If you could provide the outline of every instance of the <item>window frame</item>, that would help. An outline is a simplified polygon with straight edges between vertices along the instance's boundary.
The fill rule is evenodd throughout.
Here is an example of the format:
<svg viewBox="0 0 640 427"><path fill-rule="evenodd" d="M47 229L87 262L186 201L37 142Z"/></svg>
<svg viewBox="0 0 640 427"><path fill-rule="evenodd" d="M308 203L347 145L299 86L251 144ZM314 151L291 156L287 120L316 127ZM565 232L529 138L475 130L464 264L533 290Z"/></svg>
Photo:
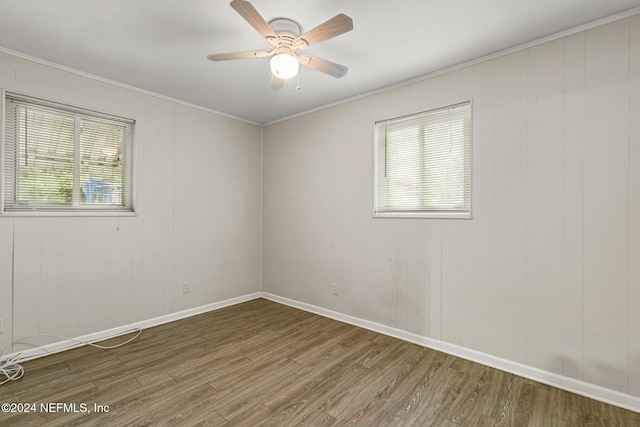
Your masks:
<svg viewBox="0 0 640 427"><path fill-rule="evenodd" d="M136 195L135 163L136 139L137 128L135 119L121 116L71 104L3 88L0 91L1 96L0 103L0 217L41 216L55 216L64 217L137 216L135 207ZM123 187L127 186L129 190L123 190L123 197L130 201L130 205L102 205L60 204L59 206L34 203L33 208L17 209L7 209L6 191L5 187L6 177L6 170L5 163L7 142L5 133L6 129L7 97L16 98L26 102L30 102L60 111L61 114L74 114L83 115L92 120L101 121L109 121L127 123L130 128L127 153L128 157L123 160ZM79 178L80 171L76 171L77 163L73 170L74 182ZM74 184L74 191L82 191L76 188ZM129 191L126 197L124 191Z"/></svg>
<svg viewBox="0 0 640 427"><path fill-rule="evenodd" d="M474 147L473 140L473 100L470 99L453 103L402 116L378 120L374 124L373 129L374 133L373 138L373 195L372 218L405 218L460 219L473 219L473 192L474 184L473 151ZM388 197L388 194L382 196L378 193L384 188L379 183L379 144L378 127L382 124L414 118L431 113L464 105L468 105L469 111L469 146L468 151L469 173L469 205L468 210L448 210L410 209L404 210L400 209L380 210L378 208L380 197ZM423 143L420 145L420 152L424 151ZM417 131L423 135L424 127ZM421 154L422 163L425 155ZM386 160L386 152L384 155Z"/></svg>

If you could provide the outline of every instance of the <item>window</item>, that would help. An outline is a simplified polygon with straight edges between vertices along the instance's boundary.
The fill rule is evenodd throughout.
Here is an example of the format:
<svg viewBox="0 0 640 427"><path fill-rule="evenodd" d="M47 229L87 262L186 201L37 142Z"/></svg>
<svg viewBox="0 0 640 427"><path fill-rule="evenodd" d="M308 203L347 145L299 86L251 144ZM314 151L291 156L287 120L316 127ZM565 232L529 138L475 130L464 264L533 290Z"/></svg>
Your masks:
<svg viewBox="0 0 640 427"><path fill-rule="evenodd" d="M2 147L3 213L32 212L133 212L132 189L132 152L134 121L38 99L6 92L4 108L4 142Z"/></svg>
<svg viewBox="0 0 640 427"><path fill-rule="evenodd" d="M471 218L471 106L470 102L459 104L404 117L382 121L375 124L374 149L374 216L385 217L426 217Z"/></svg>

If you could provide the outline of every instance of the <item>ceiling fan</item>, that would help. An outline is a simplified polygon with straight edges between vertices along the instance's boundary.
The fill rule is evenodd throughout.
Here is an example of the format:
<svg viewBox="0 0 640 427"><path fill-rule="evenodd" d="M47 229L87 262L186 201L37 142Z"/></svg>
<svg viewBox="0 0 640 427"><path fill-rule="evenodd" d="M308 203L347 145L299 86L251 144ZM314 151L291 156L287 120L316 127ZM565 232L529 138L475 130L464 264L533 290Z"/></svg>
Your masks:
<svg viewBox="0 0 640 427"><path fill-rule="evenodd" d="M296 51L305 49L312 45L340 35L353 29L353 20L345 14L339 14L301 35L301 28L296 22L285 18L276 18L267 23L264 19L249 1L241 0L232 0L230 6L237 12L255 29L264 37L271 47L270 51L263 50L244 52L209 54L207 58L213 61L270 57L270 63L272 74L270 88L279 89L284 85L284 80L296 76L300 65L320 71L337 78L343 77L347 72L347 67L330 61Z"/></svg>

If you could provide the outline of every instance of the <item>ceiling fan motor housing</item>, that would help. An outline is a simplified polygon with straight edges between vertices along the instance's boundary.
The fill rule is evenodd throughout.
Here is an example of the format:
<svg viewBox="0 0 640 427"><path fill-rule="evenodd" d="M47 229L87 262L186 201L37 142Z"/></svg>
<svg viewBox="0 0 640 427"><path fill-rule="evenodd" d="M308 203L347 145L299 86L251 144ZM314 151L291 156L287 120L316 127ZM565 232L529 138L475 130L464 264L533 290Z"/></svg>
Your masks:
<svg viewBox="0 0 640 427"><path fill-rule="evenodd" d="M288 39L289 43L291 42L301 34L301 29L298 23L292 20L285 18L275 18L268 23L275 33L284 41Z"/></svg>

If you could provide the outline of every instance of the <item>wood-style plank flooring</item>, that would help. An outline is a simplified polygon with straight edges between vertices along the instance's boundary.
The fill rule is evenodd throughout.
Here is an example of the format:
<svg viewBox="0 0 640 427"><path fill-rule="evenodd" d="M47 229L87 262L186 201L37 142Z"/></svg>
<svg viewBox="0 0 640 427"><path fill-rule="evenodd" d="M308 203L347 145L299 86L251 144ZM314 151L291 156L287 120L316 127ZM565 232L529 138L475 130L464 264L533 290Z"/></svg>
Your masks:
<svg viewBox="0 0 640 427"><path fill-rule="evenodd" d="M640 426L640 414L618 408L426 348L262 299L258 299L231 307L144 330L138 339L119 349L101 350L87 346L24 363L26 374L22 379L0 386L0 402L35 403L39 408L35 413L0 413L0 425L110 425L193 425L280 426L284 425L445 426ZM82 403L92 412L41 412L40 403L75 403L78 411L83 411ZM109 412L94 412L94 404L109 408Z"/></svg>

